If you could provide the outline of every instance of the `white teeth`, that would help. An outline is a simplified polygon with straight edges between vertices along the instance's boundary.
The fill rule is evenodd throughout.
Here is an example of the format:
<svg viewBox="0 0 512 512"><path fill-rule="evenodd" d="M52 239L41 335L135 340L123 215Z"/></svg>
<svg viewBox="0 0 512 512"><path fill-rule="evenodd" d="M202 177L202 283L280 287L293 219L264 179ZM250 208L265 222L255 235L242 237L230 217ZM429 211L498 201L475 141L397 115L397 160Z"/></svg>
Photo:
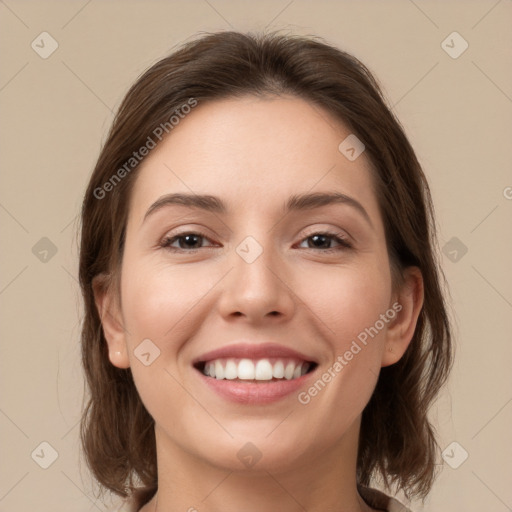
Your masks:
<svg viewBox="0 0 512 512"><path fill-rule="evenodd" d="M272 366L268 360L264 359L258 361L256 365L255 372L255 380L271 380L273 377L273 371Z"/></svg>
<svg viewBox="0 0 512 512"><path fill-rule="evenodd" d="M216 378L220 379L224 379L224 369L221 362L218 359L215 363L215 374Z"/></svg>
<svg viewBox="0 0 512 512"><path fill-rule="evenodd" d="M242 380L248 380L269 381L273 379L283 379L290 380L298 378L307 373L310 365L306 362L294 360L286 360L272 359L272 362L267 358L255 360L245 358L240 360L230 359L219 359L205 363L203 373L207 376L220 380L224 379L231 380L237 379Z"/></svg>
<svg viewBox="0 0 512 512"><path fill-rule="evenodd" d="M284 365L282 361L278 361L274 364L273 371L273 377L275 378L282 379L284 376Z"/></svg>
<svg viewBox="0 0 512 512"><path fill-rule="evenodd" d="M285 369L284 375L285 379L290 380L293 378L294 370L295 370L295 366L293 362L289 362L291 363L288 363Z"/></svg>
<svg viewBox="0 0 512 512"><path fill-rule="evenodd" d="M237 378L238 373L238 369L236 363L232 360L227 360L226 365L224 373L224 377L227 379L232 380Z"/></svg>
<svg viewBox="0 0 512 512"><path fill-rule="evenodd" d="M242 359L238 365L238 378L244 380L255 380L255 366L251 359ZM219 379L218 375L214 376Z"/></svg>

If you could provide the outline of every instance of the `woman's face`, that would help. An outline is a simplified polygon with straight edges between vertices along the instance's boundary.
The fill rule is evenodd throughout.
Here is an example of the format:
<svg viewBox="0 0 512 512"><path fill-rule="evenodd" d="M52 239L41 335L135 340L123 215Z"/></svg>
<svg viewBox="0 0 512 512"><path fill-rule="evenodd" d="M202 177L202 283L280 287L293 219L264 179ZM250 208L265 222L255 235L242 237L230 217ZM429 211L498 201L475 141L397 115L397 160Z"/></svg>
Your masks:
<svg viewBox="0 0 512 512"><path fill-rule="evenodd" d="M392 291L386 242L367 157L338 146L352 133L323 110L295 97L266 98L247 97L199 104L142 163L132 192L121 276L121 309L110 311L123 327L106 329L112 364L130 368L143 403L155 421L159 449L169 453L185 453L217 467L242 469L256 463L263 469L283 469L302 464L313 464L316 456L341 449L345 440L358 431L360 415L375 387L380 368L399 359L407 344L391 351L401 307ZM310 194L339 194L339 201L310 201ZM187 195L189 205L172 202L171 194Z"/></svg>

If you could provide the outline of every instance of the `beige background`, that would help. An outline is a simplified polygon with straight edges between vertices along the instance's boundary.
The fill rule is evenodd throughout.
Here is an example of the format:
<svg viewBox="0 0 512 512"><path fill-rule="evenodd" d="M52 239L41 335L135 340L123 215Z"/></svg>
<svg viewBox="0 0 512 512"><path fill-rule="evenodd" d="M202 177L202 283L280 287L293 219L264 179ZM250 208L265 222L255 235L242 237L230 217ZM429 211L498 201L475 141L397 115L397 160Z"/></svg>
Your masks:
<svg viewBox="0 0 512 512"><path fill-rule="evenodd" d="M440 458L443 469L425 506L411 504L415 511L506 511L512 509L510 424L512 417L511 354L512 262L512 141L512 2L508 0L433 2L422 1L268 1L258 2L217 0L180 2L102 1L61 2L0 0L2 59L0 83L1 133L1 159L0 220L2 227L0 290L1 316L1 395L0 400L1 460L0 511L81 512L106 509L93 495L94 486L78 448L78 425L83 387L79 355L79 291L77 282L76 217L87 181L114 112L128 87L144 69L199 31L285 29L302 34L317 34L360 58L376 74L405 129L431 182L440 230L441 248L455 236L468 250L458 261L453 261L453 240L441 260L450 285L456 322L457 359L450 382L432 413L440 434L442 449L457 441L449 461L455 466L465 449L470 456L455 470ZM467 50L454 60L440 44L455 30L470 44ZM44 60L30 45L45 30L59 43L56 51ZM37 463L50 458L50 449L38 446L45 441L59 453L49 469L42 469ZM43 257L47 237L58 250Z"/></svg>

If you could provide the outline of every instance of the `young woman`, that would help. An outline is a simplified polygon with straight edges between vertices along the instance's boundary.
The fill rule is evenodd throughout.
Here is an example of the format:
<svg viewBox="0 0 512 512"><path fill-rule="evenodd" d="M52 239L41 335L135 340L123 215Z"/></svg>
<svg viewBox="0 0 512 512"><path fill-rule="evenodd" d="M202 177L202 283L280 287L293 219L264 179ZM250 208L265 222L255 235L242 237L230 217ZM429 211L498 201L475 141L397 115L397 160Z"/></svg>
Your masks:
<svg viewBox="0 0 512 512"><path fill-rule="evenodd" d="M202 36L155 64L137 80L124 99L94 169L83 203L80 263L80 280L85 302L83 361L89 392L81 426L82 445L88 465L102 487L126 499L114 510L136 512L212 511L219 512L408 510L388 494L401 490L409 497L426 497L434 481L437 443L426 412L448 375L452 359L450 325L441 286L432 202L427 181L401 126L386 105L376 80L358 59L315 38L224 32ZM386 492L372 488L379 478Z"/></svg>

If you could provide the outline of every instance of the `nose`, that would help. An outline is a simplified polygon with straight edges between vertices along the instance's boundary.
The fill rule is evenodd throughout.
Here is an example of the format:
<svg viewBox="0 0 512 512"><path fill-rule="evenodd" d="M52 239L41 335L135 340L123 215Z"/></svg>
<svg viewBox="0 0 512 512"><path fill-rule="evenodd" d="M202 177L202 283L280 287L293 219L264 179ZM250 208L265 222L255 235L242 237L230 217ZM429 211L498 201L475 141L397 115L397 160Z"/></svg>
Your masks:
<svg viewBox="0 0 512 512"><path fill-rule="evenodd" d="M293 316L297 299L293 291L292 273L285 268L285 263L271 246L271 242L261 244L250 236L246 243L242 242L231 255L230 264L231 270L223 281L221 294L218 304L219 311L225 319L231 319L243 317L244 321L256 324L270 321L279 323L289 319ZM260 252L259 256L253 259Z"/></svg>

